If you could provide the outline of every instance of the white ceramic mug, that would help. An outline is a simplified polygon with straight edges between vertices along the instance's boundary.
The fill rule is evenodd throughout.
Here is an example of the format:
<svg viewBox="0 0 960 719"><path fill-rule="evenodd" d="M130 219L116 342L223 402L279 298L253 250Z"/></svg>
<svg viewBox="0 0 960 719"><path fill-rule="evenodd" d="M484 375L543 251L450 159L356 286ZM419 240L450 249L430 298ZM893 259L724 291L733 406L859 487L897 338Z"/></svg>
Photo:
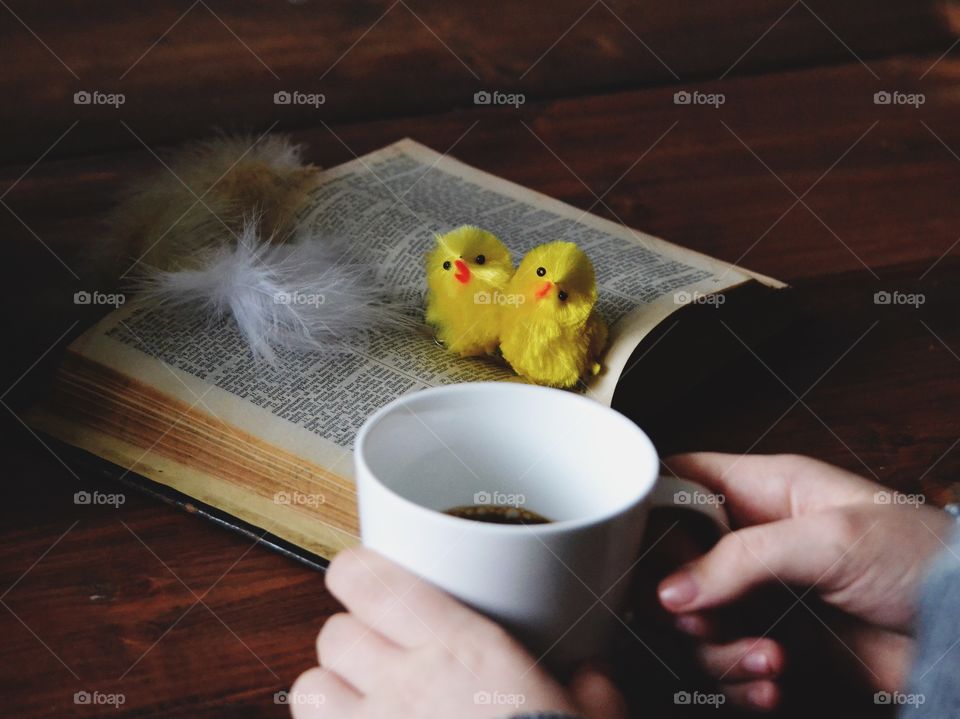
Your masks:
<svg viewBox="0 0 960 719"><path fill-rule="evenodd" d="M525 384L496 382L447 385L402 396L368 418L357 437L354 450L362 542L506 626L544 663L562 673L581 660L601 653L618 621L616 616L638 557L648 509L661 504L699 509L725 525L721 500L696 483L659 476L659 458L650 440L634 423L616 411L577 394ZM552 520L546 524L511 525L482 522L443 513L456 506L484 504L516 505Z"/></svg>

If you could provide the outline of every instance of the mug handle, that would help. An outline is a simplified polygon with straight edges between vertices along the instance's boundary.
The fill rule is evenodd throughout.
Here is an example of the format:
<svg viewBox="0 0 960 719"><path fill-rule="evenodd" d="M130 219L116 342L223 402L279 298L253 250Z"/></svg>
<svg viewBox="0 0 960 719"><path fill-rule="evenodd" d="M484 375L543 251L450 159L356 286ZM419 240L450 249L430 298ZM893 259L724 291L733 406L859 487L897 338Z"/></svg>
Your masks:
<svg viewBox="0 0 960 719"><path fill-rule="evenodd" d="M658 507L688 509L696 511L711 519L722 535L731 532L729 517L723 506L725 499L722 495L714 494L702 485L694 481L666 475L660 475L651 495L652 507Z"/></svg>

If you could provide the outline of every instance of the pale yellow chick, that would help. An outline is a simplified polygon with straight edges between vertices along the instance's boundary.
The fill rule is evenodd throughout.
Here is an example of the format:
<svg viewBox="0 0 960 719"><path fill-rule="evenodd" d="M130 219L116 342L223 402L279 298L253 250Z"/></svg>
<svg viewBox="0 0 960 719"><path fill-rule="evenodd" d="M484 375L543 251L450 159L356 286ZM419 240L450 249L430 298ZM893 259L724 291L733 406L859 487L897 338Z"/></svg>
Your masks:
<svg viewBox="0 0 960 719"><path fill-rule="evenodd" d="M572 242L553 242L536 247L525 256L506 289L506 297L514 301L499 304L501 323L501 349L503 356L517 373L535 383L562 388L574 387L584 376L600 373L599 359L607 342L607 327L595 309L597 294L594 270L589 258Z"/></svg>
<svg viewBox="0 0 960 719"><path fill-rule="evenodd" d="M494 353L499 343L498 303L514 269L509 251L501 241L491 233L473 226L462 226L436 238L436 246L426 257L427 292L426 305L426 321L436 328L437 339L450 351L467 357Z"/></svg>

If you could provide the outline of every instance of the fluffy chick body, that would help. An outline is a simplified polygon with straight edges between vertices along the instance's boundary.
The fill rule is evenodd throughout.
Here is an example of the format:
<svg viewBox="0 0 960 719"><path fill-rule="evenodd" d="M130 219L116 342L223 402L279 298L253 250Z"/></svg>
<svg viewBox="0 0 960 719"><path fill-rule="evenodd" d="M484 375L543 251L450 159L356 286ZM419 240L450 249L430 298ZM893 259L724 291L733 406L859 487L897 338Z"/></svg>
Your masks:
<svg viewBox="0 0 960 719"><path fill-rule="evenodd" d="M464 356L474 356L494 353L499 343L498 301L513 273L513 266L509 251L501 241L491 233L473 226L463 226L436 237L436 246L426 256L427 291L426 306L426 321L435 327L437 336L448 350Z"/></svg>
<svg viewBox="0 0 960 719"><path fill-rule="evenodd" d="M500 305L501 349L504 358L518 374L538 384L570 389L586 375L599 373L601 366L599 360L607 342L607 326L595 309L597 294L594 270L589 258L575 244L568 242L553 242L536 247L526 255L506 288L506 296L514 301Z"/></svg>

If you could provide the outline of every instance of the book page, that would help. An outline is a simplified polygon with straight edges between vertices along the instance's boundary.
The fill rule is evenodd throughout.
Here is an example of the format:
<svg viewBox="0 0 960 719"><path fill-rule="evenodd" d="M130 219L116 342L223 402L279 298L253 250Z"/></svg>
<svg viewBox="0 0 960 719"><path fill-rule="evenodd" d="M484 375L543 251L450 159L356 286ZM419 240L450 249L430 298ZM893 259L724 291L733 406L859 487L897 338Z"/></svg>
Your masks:
<svg viewBox="0 0 960 719"><path fill-rule="evenodd" d="M588 254L595 268L599 297L598 310L611 327L610 342L604 359L605 373L591 380L586 394L609 406L616 384L631 354L643 337L687 300L727 290L752 278L775 287L782 283L591 214L550 197L472 167L407 139L327 171L327 181L315 189L299 219L318 235L344 233L359 240L363 252L381 268L381 279L408 300L420 301L424 290L423 257L433 244L433 236L464 224L476 225L495 234L506 243L518 264L525 252L542 243L558 240L574 241Z"/></svg>
<svg viewBox="0 0 960 719"><path fill-rule="evenodd" d="M611 326L611 345L604 360L606 371L593 382L587 393L609 405L617 378L638 341L677 307L676 295L714 292L745 282L749 277L737 268L589 214L558 201L470 167L407 139L325 172L298 216L318 243L327 238L350 237L359 259L374 263L382 282L399 303L421 306L425 287L423 257L434 244L434 234L472 223L499 235L518 258L543 241L569 240L581 245L596 266L600 312ZM349 457L356 431L369 414L396 397L433 385L462 381L515 380L512 371L498 359L459 358L435 343L431 333L386 329L336 357L301 351L280 351L275 366L255 362L230 321L214 323L193 313L132 305L112 314L75 344L74 350L189 402L202 397L200 407L240 428L318 462L344 476L351 476Z"/></svg>

